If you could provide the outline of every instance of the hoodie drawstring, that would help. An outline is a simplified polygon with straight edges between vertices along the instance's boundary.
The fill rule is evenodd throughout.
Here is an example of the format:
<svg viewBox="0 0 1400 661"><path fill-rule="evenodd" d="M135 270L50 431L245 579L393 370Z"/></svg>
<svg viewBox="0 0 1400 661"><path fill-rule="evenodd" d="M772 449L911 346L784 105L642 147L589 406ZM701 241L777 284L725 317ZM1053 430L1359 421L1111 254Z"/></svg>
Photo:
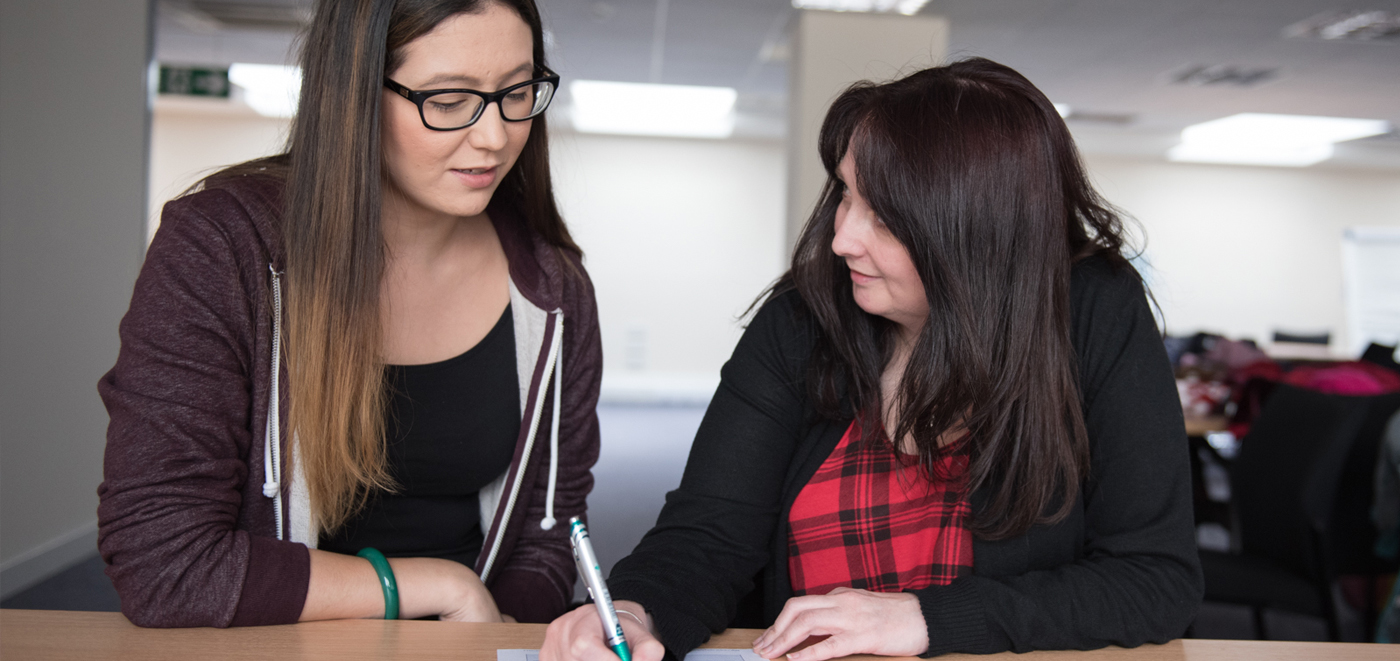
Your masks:
<svg viewBox="0 0 1400 661"><path fill-rule="evenodd" d="M273 298L273 318L271 376L264 456L264 470L265 480L262 486L263 496L273 499L277 538L284 541L283 500L281 492L280 405L279 391L282 313L282 296L279 272L269 263ZM549 469L544 518L539 522L542 530L551 530L557 523L554 513L557 486L560 424L562 413L563 351L564 318L561 309L554 312L554 329L552 345L547 352L553 363L553 401L550 432Z"/></svg>
<svg viewBox="0 0 1400 661"><path fill-rule="evenodd" d="M555 353L553 383L553 406L551 426L549 472L545 507L547 512L539 524L542 530L551 530L557 522L554 516L554 505L556 490L558 467L559 433L561 414L561 397L563 374L563 343L564 321L562 311L555 315L555 341L561 348Z"/></svg>
<svg viewBox="0 0 1400 661"><path fill-rule="evenodd" d="M543 386L533 392L532 415L528 421L522 419L522 424L528 424L522 461L514 468L516 472L509 491L504 497L504 510L498 514L499 530L492 540L489 550L483 549L486 559L479 574L483 581L488 581L514 510L542 418L543 407L547 393ZM553 515L553 504L557 474L558 422L561 415L559 410L560 392L557 387L554 393L555 408L551 422L551 442L549 483L545 505L546 515L540 522L541 529L551 530L557 522ZM563 327L562 310L556 310L548 314L553 320L553 333L549 343L541 348L544 355L544 371L541 384L547 384L552 377L558 385L563 381L559 372Z"/></svg>

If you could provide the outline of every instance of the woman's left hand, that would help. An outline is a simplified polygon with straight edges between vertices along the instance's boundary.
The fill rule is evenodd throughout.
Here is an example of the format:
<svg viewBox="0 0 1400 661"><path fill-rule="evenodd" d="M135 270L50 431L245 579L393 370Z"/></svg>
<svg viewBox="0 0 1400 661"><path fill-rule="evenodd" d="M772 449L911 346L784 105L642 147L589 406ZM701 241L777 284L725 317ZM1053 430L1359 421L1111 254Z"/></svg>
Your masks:
<svg viewBox="0 0 1400 661"><path fill-rule="evenodd" d="M826 595L797 597L789 600L773 625L754 641L754 651L764 658L772 659L781 656L811 636L829 636L825 639L788 657L793 661L818 661L855 654L872 654L890 656L915 656L927 651L929 644L927 627L917 597L907 593L880 593L841 587Z"/></svg>

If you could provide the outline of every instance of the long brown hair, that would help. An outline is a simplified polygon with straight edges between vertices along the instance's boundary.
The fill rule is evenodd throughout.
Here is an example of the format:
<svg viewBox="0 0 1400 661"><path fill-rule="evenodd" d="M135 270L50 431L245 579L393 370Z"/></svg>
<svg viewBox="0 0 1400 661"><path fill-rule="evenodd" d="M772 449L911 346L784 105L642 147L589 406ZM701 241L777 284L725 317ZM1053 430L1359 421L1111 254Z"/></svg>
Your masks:
<svg viewBox="0 0 1400 661"><path fill-rule="evenodd" d="M979 58L921 71L887 84L858 83L835 100L821 129L819 149L830 178L797 243L790 269L774 290L797 289L821 330L811 363L810 383L821 412L838 418L844 400L853 403L867 442L882 442L880 377L893 351L893 322L864 312L854 303L849 268L831 249L841 186L835 171L848 149L854 151L857 189L911 257L924 286L930 311L904 370L894 404L899 422L888 438L912 437L925 464L949 449L939 447L938 436L963 424L970 433L969 491L989 487L990 497L973 525L982 538L997 539L1023 534L1034 523L1058 521L1069 513L1090 462L1070 330L1069 282L1072 262L1099 253L1116 265L1125 265L1120 217L1092 190L1066 127L1048 99L1025 78L1010 68Z"/></svg>
<svg viewBox="0 0 1400 661"><path fill-rule="evenodd" d="M285 180L285 210L281 222L286 254L286 347L289 379L288 430L293 434L307 480L313 516L321 531L334 531L360 510L372 490L396 487L387 469L384 444L386 401L381 344L379 291L387 259L381 227L381 102L383 79L400 65L404 47L452 16L479 13L494 3L513 9L532 29L534 65L546 66L541 20L534 0L319 0L301 49L302 87L285 154L238 165L208 178L207 183L231 174L271 175ZM560 251L581 254L559 214L552 191L545 115L534 118L525 148L496 191L487 209L524 223L529 231Z"/></svg>

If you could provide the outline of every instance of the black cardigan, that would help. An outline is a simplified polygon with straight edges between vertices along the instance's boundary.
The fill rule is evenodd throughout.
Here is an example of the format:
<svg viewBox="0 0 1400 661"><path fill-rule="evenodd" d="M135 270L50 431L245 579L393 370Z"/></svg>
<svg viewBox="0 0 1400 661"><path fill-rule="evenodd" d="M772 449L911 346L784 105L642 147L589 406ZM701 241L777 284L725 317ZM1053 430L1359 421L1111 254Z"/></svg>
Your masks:
<svg viewBox="0 0 1400 661"><path fill-rule="evenodd" d="M1055 525L1034 527L1023 536L996 542L974 541L974 572L949 584L916 591L929 629L929 656L950 652L987 653L1041 649L1082 649L1166 641L1181 635L1193 618L1202 597L1202 576L1194 540L1189 468L1183 420L1168 361L1137 274L1092 257L1074 266L1071 279L1072 339L1076 351L1092 466L1069 517ZM767 627L792 595L787 568L788 512L798 493L837 443L851 420L822 420L815 414L803 379L815 331L799 295L790 291L763 304L722 371L722 379L693 443L680 488L668 494L657 523L630 555L617 563L608 581L613 598L637 601L652 614L660 641L679 658L731 624L752 591L761 596L761 619L748 624ZM972 494L974 511L987 499L985 490Z"/></svg>

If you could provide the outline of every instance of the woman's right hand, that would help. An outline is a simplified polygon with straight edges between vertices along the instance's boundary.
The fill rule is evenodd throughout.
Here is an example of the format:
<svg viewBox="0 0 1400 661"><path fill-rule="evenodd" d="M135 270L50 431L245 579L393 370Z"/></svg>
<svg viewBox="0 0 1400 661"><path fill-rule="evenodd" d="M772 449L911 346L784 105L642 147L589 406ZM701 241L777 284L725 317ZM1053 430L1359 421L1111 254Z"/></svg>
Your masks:
<svg viewBox="0 0 1400 661"><path fill-rule="evenodd" d="M617 656L607 645L603 635L602 623L595 606L590 602L558 618L548 626L545 640L540 651L540 661L617 661ZM633 661L660 661L664 654L664 647L652 632L650 617L639 603L628 601L616 601L613 606L620 611L626 611L644 620L645 624L619 611L618 618L632 653Z"/></svg>

